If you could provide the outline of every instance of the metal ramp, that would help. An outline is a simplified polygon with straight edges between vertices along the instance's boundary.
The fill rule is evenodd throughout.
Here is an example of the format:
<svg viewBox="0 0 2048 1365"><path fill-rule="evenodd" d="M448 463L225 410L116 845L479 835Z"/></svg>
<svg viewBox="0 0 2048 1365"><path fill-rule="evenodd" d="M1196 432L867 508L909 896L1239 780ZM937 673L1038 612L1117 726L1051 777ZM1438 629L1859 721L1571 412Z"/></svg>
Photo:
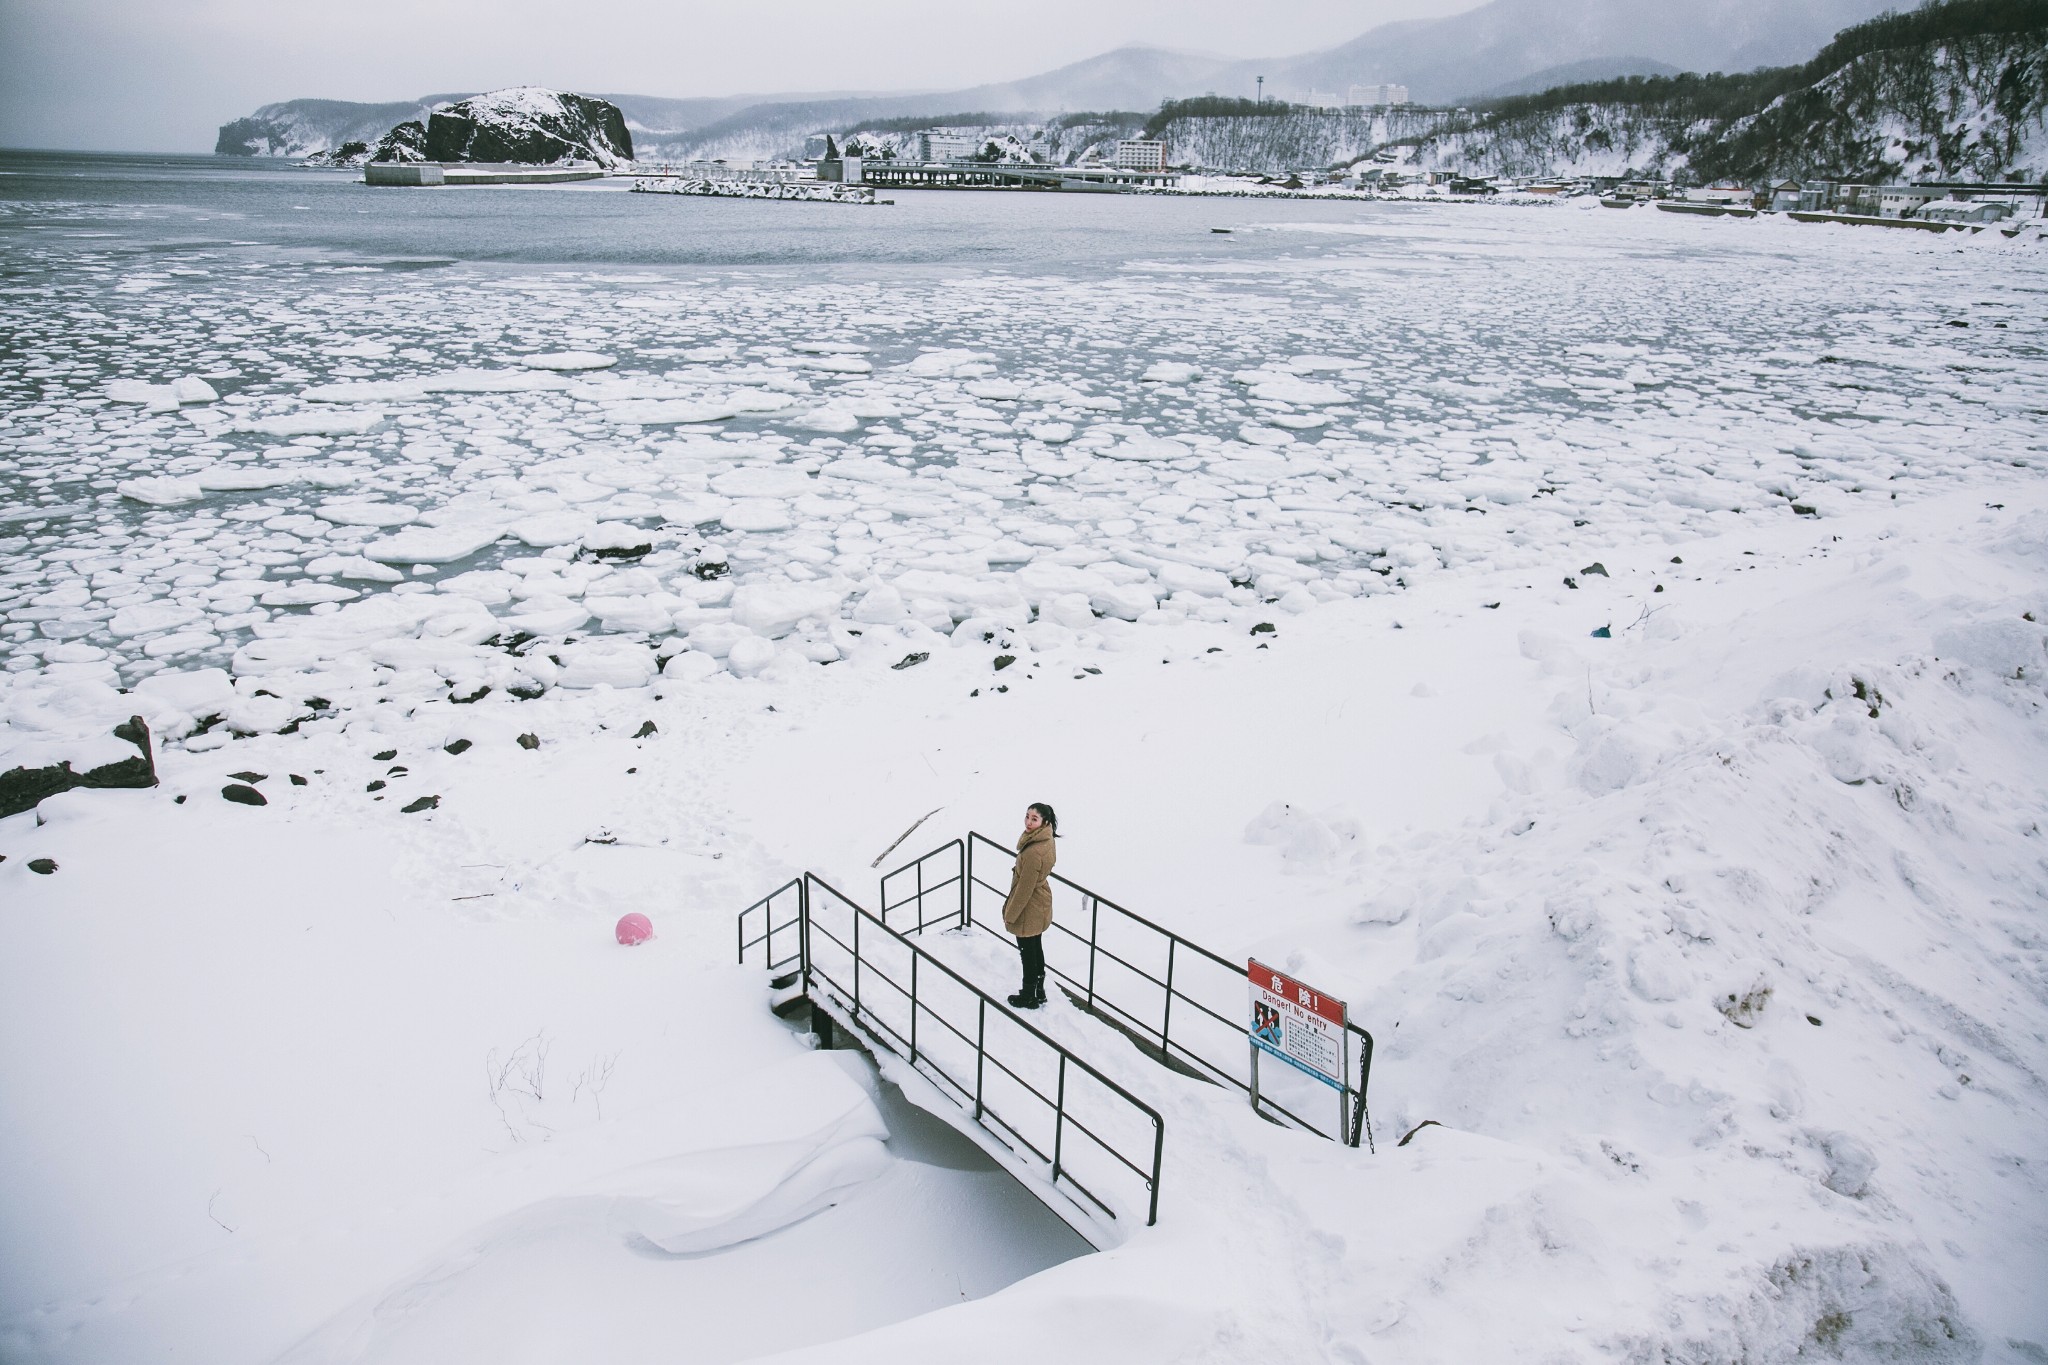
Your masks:
<svg viewBox="0 0 2048 1365"><path fill-rule="evenodd" d="M886 1069L905 1069L958 1111L959 1126L1097 1247L1113 1244L1130 1226L1157 1222L1165 1122L1156 1109L947 962L924 932L982 929L1010 944L999 925L1012 850L972 832L899 867L881 878L878 914L811 873L793 879L739 913L738 960L764 962L791 1006L807 1000L821 1034L840 1027L869 1044ZM1181 1074L1241 1090L1267 1119L1355 1146L1372 1140L1365 1095L1373 1047L1369 1031L1347 1026L1345 1075L1354 1041L1358 1068L1356 1085L1261 1084L1246 1020L1246 969L1054 873L1055 918L1045 941L1049 973L1075 1005L1115 1029L1147 1056ZM1308 1113L1334 1096L1334 1122ZM991 858L1001 859L1003 886L990 879Z"/></svg>
<svg viewBox="0 0 2048 1365"><path fill-rule="evenodd" d="M1178 1071L1245 1092L1260 1114L1354 1147L1372 1144L1367 1094L1374 1044L1371 1033L1354 1022L1346 1025L1345 1086L1340 1090L1261 1082L1246 1016L1248 966L1226 958L1054 872L1054 918L1044 942L1049 970L1075 1004L1118 1029L1156 1060ZM972 831L886 874L881 880L881 920L907 930L977 928L1010 942L1000 923L1014 850ZM1314 1101L1335 1097L1335 1121L1308 1113ZM1002 868L1000 883L988 877L990 866ZM1356 1082L1348 1080L1355 1060Z"/></svg>

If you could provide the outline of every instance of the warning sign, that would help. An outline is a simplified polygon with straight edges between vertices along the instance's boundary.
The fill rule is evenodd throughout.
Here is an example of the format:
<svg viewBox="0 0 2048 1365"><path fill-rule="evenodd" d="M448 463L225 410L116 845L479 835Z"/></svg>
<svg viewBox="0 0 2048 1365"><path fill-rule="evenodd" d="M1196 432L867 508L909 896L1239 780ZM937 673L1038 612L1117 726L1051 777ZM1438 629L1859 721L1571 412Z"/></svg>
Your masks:
<svg viewBox="0 0 2048 1365"><path fill-rule="evenodd" d="M1344 1031L1347 1017L1345 1004L1252 959L1248 965L1252 1043L1261 1050L1334 1087L1344 1088Z"/></svg>

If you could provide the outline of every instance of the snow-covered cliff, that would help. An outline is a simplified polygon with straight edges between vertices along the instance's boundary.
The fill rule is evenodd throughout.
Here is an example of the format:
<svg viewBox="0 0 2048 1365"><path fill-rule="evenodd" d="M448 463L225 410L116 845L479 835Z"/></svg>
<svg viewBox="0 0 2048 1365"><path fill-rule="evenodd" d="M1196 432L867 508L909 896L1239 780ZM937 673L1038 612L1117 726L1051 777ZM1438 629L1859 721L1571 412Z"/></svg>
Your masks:
<svg viewBox="0 0 2048 1365"><path fill-rule="evenodd" d="M1176 118L1167 123L1161 133L1173 162L1213 170L1268 171L1335 165L1364 159L1389 144L1429 135L1457 120L1455 111L1412 108L1325 110L1296 109L1277 115Z"/></svg>
<svg viewBox="0 0 2048 1365"><path fill-rule="evenodd" d="M504 161L545 163L568 159L591 160L608 167L633 160L633 138L620 107L606 99L533 87L515 87L472 96L434 95L412 103L362 104L340 101L298 100L263 106L250 116L222 125L215 150L217 155L315 158L322 164L360 164L366 154L377 160Z"/></svg>
<svg viewBox="0 0 2048 1365"><path fill-rule="evenodd" d="M214 153L225 156L306 157L316 153L333 153L352 141L374 146L394 125L410 120L424 124L434 109L464 97L460 95L431 95L417 101L374 104L332 100L302 99L263 105L251 115L221 125Z"/></svg>

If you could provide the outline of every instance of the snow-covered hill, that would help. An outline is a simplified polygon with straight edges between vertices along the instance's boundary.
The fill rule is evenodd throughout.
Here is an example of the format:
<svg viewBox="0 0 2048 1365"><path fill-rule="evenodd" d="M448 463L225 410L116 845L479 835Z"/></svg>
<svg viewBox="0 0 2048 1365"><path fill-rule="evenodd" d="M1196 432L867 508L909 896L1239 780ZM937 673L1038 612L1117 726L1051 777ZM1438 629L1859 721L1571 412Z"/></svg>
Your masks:
<svg viewBox="0 0 2048 1365"><path fill-rule="evenodd" d="M1760 109L1733 108L1727 116L1702 118L1682 91L1665 98L1564 102L1548 99L1451 122L1416 147L1419 166L1508 175L1684 175L1697 180L1805 178L1870 181L1904 178L2035 181L2048 169L2048 31L2028 34L1983 34L1861 55L1810 83L1778 95Z"/></svg>

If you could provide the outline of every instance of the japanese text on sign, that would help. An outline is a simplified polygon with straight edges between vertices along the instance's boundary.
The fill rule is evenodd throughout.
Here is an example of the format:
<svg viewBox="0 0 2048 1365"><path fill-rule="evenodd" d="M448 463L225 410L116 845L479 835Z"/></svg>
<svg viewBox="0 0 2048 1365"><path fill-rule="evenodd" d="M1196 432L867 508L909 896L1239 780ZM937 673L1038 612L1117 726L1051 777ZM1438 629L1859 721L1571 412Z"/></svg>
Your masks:
<svg viewBox="0 0 2048 1365"><path fill-rule="evenodd" d="M1262 1051L1334 1087L1344 1087L1344 1053L1345 1004L1252 959L1248 966L1252 1043Z"/></svg>

